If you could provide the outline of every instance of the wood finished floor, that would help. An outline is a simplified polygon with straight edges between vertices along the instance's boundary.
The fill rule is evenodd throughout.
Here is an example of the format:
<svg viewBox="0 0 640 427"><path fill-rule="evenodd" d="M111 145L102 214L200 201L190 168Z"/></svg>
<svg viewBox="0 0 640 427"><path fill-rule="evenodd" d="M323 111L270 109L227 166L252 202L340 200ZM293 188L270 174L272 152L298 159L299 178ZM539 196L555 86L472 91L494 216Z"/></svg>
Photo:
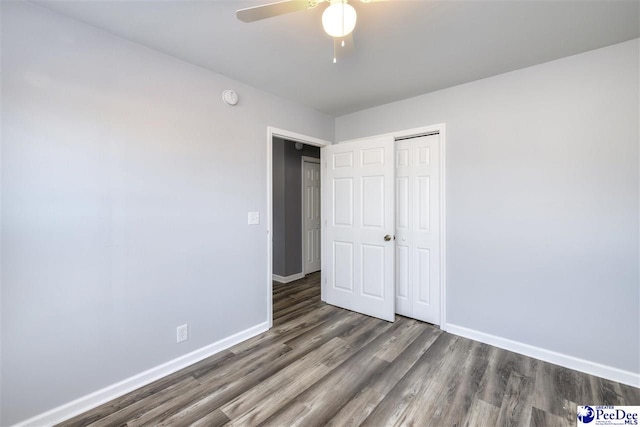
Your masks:
<svg viewBox="0 0 640 427"><path fill-rule="evenodd" d="M213 426L226 425L249 426L318 426L381 426L404 425L427 426L576 426L576 404L640 405L640 389L591 376L446 333L428 324L399 316L393 324L324 304L320 300L318 273L286 285L274 284L274 327L269 331L61 424L65 426Z"/></svg>

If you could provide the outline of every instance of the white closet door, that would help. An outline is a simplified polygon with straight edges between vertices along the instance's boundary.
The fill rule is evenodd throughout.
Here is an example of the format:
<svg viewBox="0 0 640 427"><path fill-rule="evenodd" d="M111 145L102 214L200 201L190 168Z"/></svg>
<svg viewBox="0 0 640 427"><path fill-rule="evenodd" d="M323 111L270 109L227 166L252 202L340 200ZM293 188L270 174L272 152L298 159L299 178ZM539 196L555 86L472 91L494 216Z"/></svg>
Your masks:
<svg viewBox="0 0 640 427"><path fill-rule="evenodd" d="M320 189L320 166L319 161L305 161L303 163L303 210L304 266L304 273L307 274L320 270L321 266L321 258L320 254L321 242Z"/></svg>
<svg viewBox="0 0 640 427"><path fill-rule="evenodd" d="M325 239L323 247L323 275L325 279L325 298L327 303L390 321L395 320L394 293L394 251L393 234L395 225L394 214L394 142L392 137L378 137L369 139L342 143L323 148L326 171L324 184Z"/></svg>
<svg viewBox="0 0 640 427"><path fill-rule="evenodd" d="M440 139L439 134L396 141L396 313L435 324L440 324L440 258L439 247L440 232L439 228L440 220L440 184L439 179Z"/></svg>

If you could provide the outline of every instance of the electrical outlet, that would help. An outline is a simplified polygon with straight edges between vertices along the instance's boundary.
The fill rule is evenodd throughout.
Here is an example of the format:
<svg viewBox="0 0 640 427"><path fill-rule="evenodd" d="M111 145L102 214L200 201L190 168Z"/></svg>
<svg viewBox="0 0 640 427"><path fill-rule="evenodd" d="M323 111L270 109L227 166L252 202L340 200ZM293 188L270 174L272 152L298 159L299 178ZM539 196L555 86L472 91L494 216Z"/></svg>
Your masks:
<svg viewBox="0 0 640 427"><path fill-rule="evenodd" d="M183 324L185 325L178 326L177 329L177 343L179 343L187 340L188 338L188 324Z"/></svg>

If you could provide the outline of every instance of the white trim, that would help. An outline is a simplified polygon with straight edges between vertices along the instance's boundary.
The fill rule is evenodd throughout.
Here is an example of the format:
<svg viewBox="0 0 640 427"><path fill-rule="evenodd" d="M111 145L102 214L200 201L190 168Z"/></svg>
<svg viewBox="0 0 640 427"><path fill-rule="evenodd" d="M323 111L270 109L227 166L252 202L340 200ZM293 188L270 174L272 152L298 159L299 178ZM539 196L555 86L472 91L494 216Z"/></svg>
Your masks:
<svg viewBox="0 0 640 427"><path fill-rule="evenodd" d="M304 272L286 276L282 276L275 274L272 275L273 282L274 281L278 281L277 282L285 284L288 283L301 279L305 277L305 273Z"/></svg>
<svg viewBox="0 0 640 427"><path fill-rule="evenodd" d="M393 137L394 139L411 137L415 136L419 136L424 134L437 132L442 133L445 129L445 123L440 123L438 124L421 127L395 131L376 135L372 135L359 138L355 139L349 139L348 142L355 142L376 137ZM347 140L337 142L340 143L347 142Z"/></svg>
<svg viewBox="0 0 640 427"><path fill-rule="evenodd" d="M273 159L273 137L280 137L287 140L320 147L331 145L332 142L269 126L267 128L267 172L266 182L267 186L267 218L266 220L267 228L266 232L267 236L267 275L266 279L267 283L267 318L268 328L273 327L273 303L272 299L273 273L273 252L272 241L273 219L273 186L272 177L273 171L272 167ZM321 149L321 159L323 158Z"/></svg>
<svg viewBox="0 0 640 427"><path fill-rule="evenodd" d="M321 147L321 161L320 165L321 185L321 209L320 213L321 217L321 246L320 250L321 256L321 284L320 288L321 292L320 296L322 302L326 302L325 286L327 279L325 275L325 259L323 250L323 246L325 239L326 220L327 216L325 214L325 203L322 196L329 193L325 191L325 184L327 165L326 158L323 154L325 150Z"/></svg>
<svg viewBox="0 0 640 427"><path fill-rule="evenodd" d="M318 158L307 156L301 156L302 163L303 162L308 162L313 163L320 164L320 158Z"/></svg>
<svg viewBox="0 0 640 427"><path fill-rule="evenodd" d="M18 423L13 426L47 426L56 424L92 409L182 369L268 330L269 328L267 322L263 322L206 346L157 366L80 398Z"/></svg>
<svg viewBox="0 0 640 427"><path fill-rule="evenodd" d="M447 320L446 319L447 297L446 293L447 289L446 282L447 278L446 273L447 272L446 257L447 252L446 247L446 193L446 125L443 123L437 126L440 136L440 214L440 259L441 307L440 311L441 315L441 319L440 324L442 329L446 331Z"/></svg>
<svg viewBox="0 0 640 427"><path fill-rule="evenodd" d="M308 156L301 156L301 228L302 226L301 235L301 242L302 246L301 251L302 256L301 259L301 270L305 275L311 273L306 271L306 265L305 261L307 244L306 246L306 228L304 211L305 201L305 187L304 162L313 163L320 165L321 163L320 159ZM321 192L320 199L322 196L322 180L321 182L320 191Z"/></svg>
<svg viewBox="0 0 640 427"><path fill-rule="evenodd" d="M453 324L447 324L447 332L517 353L547 362L617 382L630 385L634 387L640 387L640 374L627 371L561 353L519 342L471 329Z"/></svg>

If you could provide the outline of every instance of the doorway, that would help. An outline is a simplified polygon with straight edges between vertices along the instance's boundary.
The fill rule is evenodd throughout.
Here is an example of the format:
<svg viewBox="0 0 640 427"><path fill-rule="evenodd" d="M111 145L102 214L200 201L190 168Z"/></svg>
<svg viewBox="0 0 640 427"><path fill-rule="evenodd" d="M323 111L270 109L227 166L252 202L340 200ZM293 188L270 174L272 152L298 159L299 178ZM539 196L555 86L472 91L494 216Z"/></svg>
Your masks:
<svg viewBox="0 0 640 427"><path fill-rule="evenodd" d="M320 208L322 171L321 164L321 148L331 144L330 142L280 129L269 127L267 131L267 225L268 317L269 327L273 327L274 311L274 283L280 288L304 279L306 274L312 273L319 276L322 265L321 253L322 229L322 212ZM305 179L305 172L309 172L309 176Z"/></svg>
<svg viewBox="0 0 640 427"><path fill-rule="evenodd" d="M319 207L320 201L320 147L309 145L279 137L273 137L272 170L273 231L272 235L273 269L273 281L286 284L303 278L307 274L320 270L320 232L321 228Z"/></svg>

